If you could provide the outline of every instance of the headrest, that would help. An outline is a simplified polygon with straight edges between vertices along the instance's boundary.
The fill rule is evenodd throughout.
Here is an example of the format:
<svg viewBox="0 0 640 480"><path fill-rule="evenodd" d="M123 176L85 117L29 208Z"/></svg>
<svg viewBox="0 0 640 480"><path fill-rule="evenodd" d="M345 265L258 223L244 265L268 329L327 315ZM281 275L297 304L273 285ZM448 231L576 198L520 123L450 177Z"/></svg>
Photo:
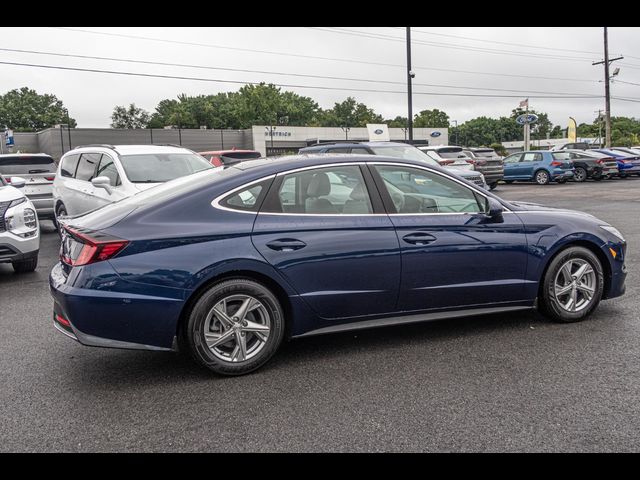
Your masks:
<svg viewBox="0 0 640 480"><path fill-rule="evenodd" d="M362 183L358 183L353 189L350 195L350 199L358 201L362 201L367 199L367 195L364 187Z"/></svg>
<svg viewBox="0 0 640 480"><path fill-rule="evenodd" d="M324 196L329 194L331 190L331 184L328 176L325 172L315 173L307 189L307 195L310 197L317 197Z"/></svg>

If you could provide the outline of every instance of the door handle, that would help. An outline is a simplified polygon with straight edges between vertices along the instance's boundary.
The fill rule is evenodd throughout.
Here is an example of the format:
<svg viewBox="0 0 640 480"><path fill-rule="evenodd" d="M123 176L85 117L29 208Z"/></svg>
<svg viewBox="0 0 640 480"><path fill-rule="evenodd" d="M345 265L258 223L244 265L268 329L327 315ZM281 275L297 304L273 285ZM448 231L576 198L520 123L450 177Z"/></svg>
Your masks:
<svg viewBox="0 0 640 480"><path fill-rule="evenodd" d="M403 240L408 243L416 245L425 245L434 242L437 238L432 235L424 232L416 232L414 233L408 234L403 237Z"/></svg>
<svg viewBox="0 0 640 480"><path fill-rule="evenodd" d="M278 239L270 242L265 245L272 250L279 251L291 251L298 250L305 247L306 243L302 241L295 239Z"/></svg>

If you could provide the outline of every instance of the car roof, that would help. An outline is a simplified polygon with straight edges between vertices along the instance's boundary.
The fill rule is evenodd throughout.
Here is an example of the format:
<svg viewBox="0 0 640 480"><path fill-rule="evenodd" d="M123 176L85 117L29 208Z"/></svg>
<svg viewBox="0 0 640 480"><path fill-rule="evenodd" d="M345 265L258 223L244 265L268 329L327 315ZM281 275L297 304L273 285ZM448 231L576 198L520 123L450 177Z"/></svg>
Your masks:
<svg viewBox="0 0 640 480"><path fill-rule="evenodd" d="M185 147L170 145L155 145L144 144L140 145L91 145L79 146L68 152L65 155L72 152L85 151L89 150L92 151L114 151L121 155L151 154L156 153L183 153L187 152L191 153L192 151Z"/></svg>
<svg viewBox="0 0 640 480"><path fill-rule="evenodd" d="M421 145L417 147L422 150L433 150L448 149L453 148L463 150L463 147L459 146L451 145L441 145L433 146Z"/></svg>
<svg viewBox="0 0 640 480"><path fill-rule="evenodd" d="M236 149L228 149L224 150L218 150L206 151L196 152L199 154L204 155L202 154L211 155L223 155L226 153L260 153L260 152L256 150Z"/></svg>
<svg viewBox="0 0 640 480"><path fill-rule="evenodd" d="M362 145L363 146L370 146L374 147L379 146L406 146L411 144L399 142L376 141L372 142L356 141L345 141L343 142L332 142L326 143L316 144L301 148L301 150L312 149L320 149L328 147L350 147Z"/></svg>
<svg viewBox="0 0 640 480"><path fill-rule="evenodd" d="M9 154L0 154L0 158L11 158L30 157L36 157L38 156L52 158L49 154L43 153L13 153Z"/></svg>

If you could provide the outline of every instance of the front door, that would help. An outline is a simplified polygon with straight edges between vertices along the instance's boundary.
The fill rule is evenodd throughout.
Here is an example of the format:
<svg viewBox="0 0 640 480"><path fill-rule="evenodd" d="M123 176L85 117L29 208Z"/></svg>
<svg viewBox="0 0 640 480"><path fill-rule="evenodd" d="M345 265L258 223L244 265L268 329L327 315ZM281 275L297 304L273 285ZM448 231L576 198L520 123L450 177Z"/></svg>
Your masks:
<svg viewBox="0 0 640 480"><path fill-rule="evenodd" d="M402 255L402 274L398 310L409 311L502 304L502 306L523 300L527 257L527 242L523 224L515 214L504 211L502 222L493 221L483 212L487 211L487 198L463 184L435 171L413 167L376 164L370 167L385 201L397 233Z"/></svg>
<svg viewBox="0 0 640 480"><path fill-rule="evenodd" d="M254 245L264 258L280 272L317 315L325 319L335 319L388 313L394 311L398 292L400 273L400 255L398 241L391 221L385 213L376 190L367 188L362 167L356 164L343 164L335 166L316 167L278 175L265 200L255 222L252 238Z"/></svg>

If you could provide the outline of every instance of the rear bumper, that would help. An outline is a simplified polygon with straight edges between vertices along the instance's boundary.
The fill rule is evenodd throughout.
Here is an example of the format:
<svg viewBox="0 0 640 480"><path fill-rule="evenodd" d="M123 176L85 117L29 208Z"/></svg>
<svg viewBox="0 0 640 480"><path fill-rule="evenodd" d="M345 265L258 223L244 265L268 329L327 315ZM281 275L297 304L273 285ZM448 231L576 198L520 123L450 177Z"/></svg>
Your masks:
<svg viewBox="0 0 640 480"><path fill-rule="evenodd" d="M572 179L574 176L574 171L572 170L555 170L551 173L551 177L553 180L564 179Z"/></svg>
<svg viewBox="0 0 640 480"><path fill-rule="evenodd" d="M166 351L175 349L175 336L178 320L184 304L182 292L174 292L178 298L169 298L165 296L135 293L152 287L122 280L105 261L96 264L74 268L67 278L59 262L52 268L49 278L50 292L54 301L54 323L57 329L84 345L128 349L160 350ZM69 322L70 326L66 327L55 320L56 313ZM95 288L81 288L77 286L84 284ZM81 270L86 269L88 274Z"/></svg>

